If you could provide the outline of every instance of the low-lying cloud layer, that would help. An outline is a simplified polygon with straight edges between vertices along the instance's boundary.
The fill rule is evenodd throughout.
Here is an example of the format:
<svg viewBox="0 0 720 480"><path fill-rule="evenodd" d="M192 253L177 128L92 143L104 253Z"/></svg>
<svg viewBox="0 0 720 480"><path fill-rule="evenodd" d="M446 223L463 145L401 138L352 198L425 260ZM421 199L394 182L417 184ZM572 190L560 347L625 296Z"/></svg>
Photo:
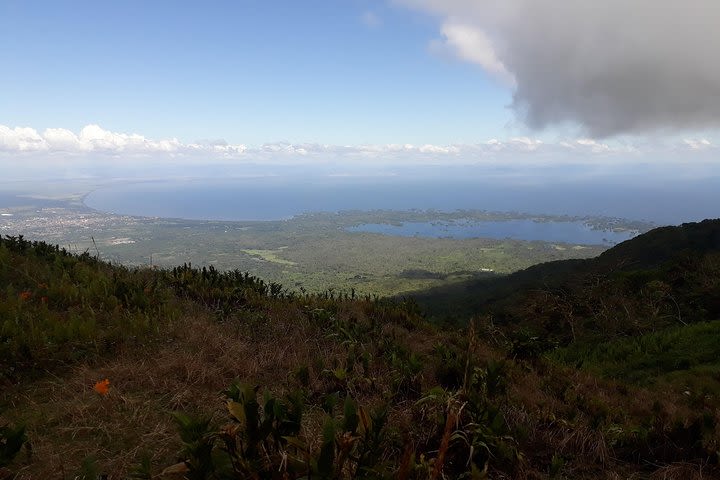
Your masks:
<svg viewBox="0 0 720 480"><path fill-rule="evenodd" d="M492 139L474 144L440 145L426 144L338 145L278 142L252 147L242 144L229 144L223 140L201 141L194 143L184 143L175 138L155 140L139 134L118 133L106 130L97 125L84 126L78 134L63 128L49 128L41 132L31 127L11 127L0 125L0 153L5 158L18 160L26 156L49 158L60 156L66 159L77 158L98 158L104 156L118 157L129 161L133 158L182 161L205 163L215 161L238 161L280 163L291 160L295 163L319 161L327 162L366 161L414 163L445 162L454 159L460 163L473 163L477 161L500 161L505 156L532 158L551 158L553 162L562 162L564 158L576 161L601 156L605 161L610 156L623 158L676 151L717 151L719 146L705 138L690 138L679 140L673 144L652 146L604 142L589 138L567 139L551 143L528 137L517 137L506 139Z"/></svg>
<svg viewBox="0 0 720 480"><path fill-rule="evenodd" d="M720 127L720 66L716 53L720 40L720 2L712 0L507 0L392 0L397 3L438 15L443 20L440 29L443 46L463 60L475 63L514 88L512 107L529 127L540 128L560 124L579 124L589 136L599 138L620 134L635 134L661 130L685 130Z"/></svg>
<svg viewBox="0 0 720 480"><path fill-rule="evenodd" d="M0 151L18 152L81 153L97 152L102 153L132 154L175 153L188 153L197 152L231 154L242 154L247 148L243 145L230 145L222 143L198 144L184 144L176 139L152 140L137 134L118 133L105 130L97 125L86 125L78 134L63 128L48 128L41 133L31 127L18 127L12 128L0 124Z"/></svg>

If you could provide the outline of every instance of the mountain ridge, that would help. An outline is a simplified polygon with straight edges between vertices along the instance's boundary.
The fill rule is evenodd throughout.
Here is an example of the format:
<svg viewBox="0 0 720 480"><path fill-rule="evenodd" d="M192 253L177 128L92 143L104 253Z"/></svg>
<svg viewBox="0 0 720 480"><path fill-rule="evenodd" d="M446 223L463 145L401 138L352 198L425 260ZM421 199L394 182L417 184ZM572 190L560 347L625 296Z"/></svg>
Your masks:
<svg viewBox="0 0 720 480"><path fill-rule="evenodd" d="M461 321L475 314L497 314L496 305L509 302L533 290L558 291L569 284L586 282L599 277L617 276L624 272L650 272L666 265L673 264L675 268L681 268L682 263L696 261L700 258L720 251L720 219L688 223L677 226L660 227L621 243L590 259L564 260L542 263L502 277L468 281L416 293L412 295L429 313L430 317L441 320L445 314L452 320ZM715 294L709 303L715 304ZM714 314L720 314L713 306Z"/></svg>

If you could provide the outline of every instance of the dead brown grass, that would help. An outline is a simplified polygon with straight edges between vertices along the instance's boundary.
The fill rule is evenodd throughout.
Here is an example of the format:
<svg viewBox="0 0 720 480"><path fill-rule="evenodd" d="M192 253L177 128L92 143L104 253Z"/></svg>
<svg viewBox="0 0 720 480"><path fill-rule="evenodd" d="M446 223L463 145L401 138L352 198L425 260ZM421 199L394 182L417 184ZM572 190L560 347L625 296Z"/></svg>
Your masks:
<svg viewBox="0 0 720 480"><path fill-rule="evenodd" d="M553 455L558 454L565 458L567 478L717 478L717 467L707 465L702 469L699 462L666 465L659 459L653 458L646 440L638 439L634 445L632 429L644 423L652 425L656 436L654 441L671 445L670 440L661 438L679 425L688 426L699 414L677 392L649 390L598 378L586 372L541 362L535 365L516 364L510 368L506 405L504 411L506 420L511 429L525 432L522 449L528 456L529 463L536 468L544 463L548 465ZM637 459L637 455L643 455L638 464L626 463L631 458ZM619 438L624 440L618 444L614 441Z"/></svg>
<svg viewBox="0 0 720 480"><path fill-rule="evenodd" d="M187 315L159 334L159 340L148 342L145 348L128 348L107 360L93 363L82 362L61 375L50 375L2 393L2 402L10 406L2 418L27 425L27 433L32 442L32 458L18 467L21 479L74 478L84 458L95 458L99 469L111 478L125 478L129 469L137 465L144 454L149 454L156 473L176 462L180 444L171 413L177 411L212 415L220 424L227 418L221 393L234 380L274 389L276 394L299 385L292 373L299 366L308 366L310 375L309 390L316 395L337 390L338 386L328 374L330 370L345 363L348 348L335 336L323 334L304 312L293 305L279 303L263 310L242 312L221 323L204 309L190 307ZM388 395L393 371L381 362L374 362L371 371L365 373L368 382L342 386L362 404L372 408ZM407 348L419 348L422 354L429 354L437 338L421 336L402 327L393 326L385 333ZM405 428L413 421L407 410L411 404L395 404L388 423ZM304 420L310 432L321 432L322 409L309 410ZM351 304L337 316L353 317L362 322L368 321L357 305ZM92 389L96 381L106 378L111 381L109 393L103 397ZM306 439L311 447L320 443L319 437Z"/></svg>
<svg viewBox="0 0 720 480"><path fill-rule="evenodd" d="M170 414L174 411L211 413L221 420L225 414L220 392L235 379L261 385L286 385L290 371L299 365L310 365L318 355L329 361L341 354L337 343L324 339L302 316L291 310L277 309L265 314L249 313L252 318L234 327L231 323L221 324L203 312L196 312L162 334L163 340L144 350L128 350L109 360L92 365L81 363L61 376L52 375L3 393L3 402L11 406L2 417L26 424L32 444L32 460L19 468L20 479L73 478L84 458L94 457L102 471L110 474L110 478L122 478L146 451L158 468L173 463L179 447L177 432ZM112 385L107 396L101 396L91 388L97 380L109 378ZM322 382L321 374L313 375L313 382Z"/></svg>
<svg viewBox="0 0 720 480"><path fill-rule="evenodd" d="M661 467L653 473L650 477L651 480L708 480L713 478L717 478L717 471L713 471L702 465L682 463L679 463Z"/></svg>

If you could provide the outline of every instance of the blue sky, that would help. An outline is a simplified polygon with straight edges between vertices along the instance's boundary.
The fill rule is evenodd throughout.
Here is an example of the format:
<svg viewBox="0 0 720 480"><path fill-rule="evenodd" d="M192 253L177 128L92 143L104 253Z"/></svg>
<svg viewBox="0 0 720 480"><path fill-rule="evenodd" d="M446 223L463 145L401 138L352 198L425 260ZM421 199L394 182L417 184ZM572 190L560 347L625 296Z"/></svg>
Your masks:
<svg viewBox="0 0 720 480"><path fill-rule="evenodd" d="M470 143L522 133L507 106L511 100L510 89L488 76L481 68L431 51L428 44L440 35L433 17L380 1L325 0L269 2L256 0L191 2L163 1L128 1L118 2L6 0L0 3L0 53L2 102L0 124L38 128L61 127L76 131L88 124L98 124L111 131L138 132L153 138L177 137L186 142L220 138L232 143L257 144L279 141L343 144L390 143Z"/></svg>
<svg viewBox="0 0 720 480"><path fill-rule="evenodd" d="M362 161L372 156L403 157L404 162L441 163L600 161L610 164L654 160L700 158L705 164L715 162L720 151L720 64L706 57L720 42L720 4L715 0L690 0L681 7L673 2L608 0L601 4L594 0L436 0L180 1L158 0L97 1L3 0L0 6L0 157L17 159L16 154L142 154L184 156L198 153L233 159L277 160L276 156L337 158L354 155Z"/></svg>

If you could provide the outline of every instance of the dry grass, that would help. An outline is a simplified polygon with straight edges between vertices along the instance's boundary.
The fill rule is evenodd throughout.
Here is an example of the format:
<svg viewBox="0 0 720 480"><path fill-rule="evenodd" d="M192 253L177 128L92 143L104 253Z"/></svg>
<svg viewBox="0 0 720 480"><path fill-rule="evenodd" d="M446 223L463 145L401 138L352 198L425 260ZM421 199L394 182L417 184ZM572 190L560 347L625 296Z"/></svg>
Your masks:
<svg viewBox="0 0 720 480"><path fill-rule="evenodd" d="M328 361L341 354L336 342L326 341L301 316L293 317L292 312L276 310L271 314L252 319L253 326L220 324L207 315L199 313L176 324L172 330L163 333L164 340L145 350L123 352L113 359L93 365L82 363L59 377L52 375L3 393L1 400L10 407L2 417L26 424L32 444L32 461L19 467L20 479L72 478L84 458L94 457L103 472L111 473L109 478L123 478L129 467L136 466L144 452L150 453L154 465L161 467L173 463L179 447L177 432L170 414L174 411L211 413L220 420L225 414L220 392L235 379L262 385L287 385L289 372L297 366L311 364L319 354ZM110 392L104 397L93 390L95 381L110 378ZM318 374L313 381L322 382Z"/></svg>
<svg viewBox="0 0 720 480"><path fill-rule="evenodd" d="M32 460L16 466L21 479L74 478L83 460L92 457L108 478L124 478L130 468L138 465L143 455L149 454L156 473L178 461L179 439L171 413L176 411L212 415L219 424L227 418L221 391L235 380L268 387L280 394L299 385L292 373L299 366L308 366L310 375L309 389L316 397L339 387L328 375L328 370L345 363L348 348L334 336L324 334L295 305L279 303L261 311L245 311L222 323L202 309L191 309L188 315L160 334L161 339L142 349L129 348L104 361L78 364L60 376L50 375L2 393L0 401L9 406L2 418L26 424L32 444ZM371 372L366 372L372 383L347 384L343 387L362 404L371 407L381 403L394 372L381 362L373 362ZM415 344L428 354L438 339L411 332L401 327L388 327L395 341L409 348ZM318 438L307 438L309 446L319 444L322 409L312 407L304 419L308 432L318 432ZM410 404L397 403L390 413L389 423L406 428L413 420L407 410ZM111 381L109 394L102 396L93 390L96 381L106 378ZM349 304L349 310L337 312L339 317L353 316L361 321L368 321L355 305Z"/></svg>
<svg viewBox="0 0 720 480"><path fill-rule="evenodd" d="M678 463L658 468L651 476L649 480L708 480L716 477L718 471L712 471L703 465L682 463Z"/></svg>
<svg viewBox="0 0 720 480"><path fill-rule="evenodd" d="M553 455L558 454L566 460L564 472L568 478L607 478L628 479L632 478L675 479L718 478L717 466L701 467L699 462L665 465L660 459L652 458L651 450L644 440L638 439L634 445L614 445L614 438L620 438L633 443L631 429L645 422L651 422L656 435L668 434L679 425L687 426L699 415L678 392L650 390L620 384L611 380L600 379L588 373L554 365L541 363L524 369L518 365L510 369L506 403L504 408L505 418L512 430L521 430L525 432L522 449L535 469L544 464L548 465ZM643 455L638 464L626 463L638 455ZM655 442L671 441L657 436Z"/></svg>

